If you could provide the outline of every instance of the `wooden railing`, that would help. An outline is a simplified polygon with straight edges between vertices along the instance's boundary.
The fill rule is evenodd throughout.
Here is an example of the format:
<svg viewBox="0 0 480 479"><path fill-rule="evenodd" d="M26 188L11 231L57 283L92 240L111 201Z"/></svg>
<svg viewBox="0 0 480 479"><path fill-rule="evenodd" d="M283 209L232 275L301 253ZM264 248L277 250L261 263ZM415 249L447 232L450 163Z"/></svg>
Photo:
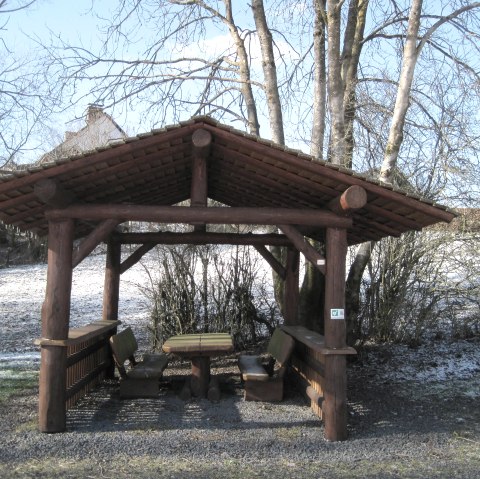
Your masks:
<svg viewBox="0 0 480 479"><path fill-rule="evenodd" d="M84 396L106 377L110 371L113 376L113 361L109 343L109 339L116 331L119 321L98 321L79 328L69 330L68 339L64 340L53 340L43 339L37 340L35 344L62 347L67 347L66 389L65 400L67 409L75 405L78 400Z"/></svg>
<svg viewBox="0 0 480 479"><path fill-rule="evenodd" d="M333 349L325 347L324 338L323 336L302 326L282 326L282 329L289 334L295 339L295 348L291 360L291 370L303 393L309 398L312 410L321 418L323 418L323 412L322 407L324 395L325 381L325 360L326 356L334 354L347 355L356 354L355 349L350 347Z"/></svg>

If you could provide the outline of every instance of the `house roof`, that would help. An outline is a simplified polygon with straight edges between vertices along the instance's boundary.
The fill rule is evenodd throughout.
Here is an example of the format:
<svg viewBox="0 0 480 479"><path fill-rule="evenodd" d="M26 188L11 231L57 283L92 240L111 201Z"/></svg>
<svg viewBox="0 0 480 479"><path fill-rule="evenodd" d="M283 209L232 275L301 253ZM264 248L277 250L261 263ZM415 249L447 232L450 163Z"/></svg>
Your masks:
<svg viewBox="0 0 480 479"><path fill-rule="evenodd" d="M229 206L263 208L326 209L328 203L353 185L361 186L367 191L367 204L352 214L353 226L348 232L348 243L354 244L368 240L377 240L386 236L397 236L408 230L418 230L441 221L450 222L456 214L444 207L332 164L315 160L309 156L223 125L207 117L196 117L186 122L113 142L103 147L0 177L0 219L24 230L32 230L43 236L48 230L48 223L44 216L47 206L35 195L34 186L41 179L53 179L76 198L76 202L91 204L174 205L190 198L192 177L192 134L199 129L208 130L213 138L208 164L208 197ZM303 227L302 232L307 236L321 241L324 233L323 228ZM77 237L88 235L95 224L78 222L76 230Z"/></svg>

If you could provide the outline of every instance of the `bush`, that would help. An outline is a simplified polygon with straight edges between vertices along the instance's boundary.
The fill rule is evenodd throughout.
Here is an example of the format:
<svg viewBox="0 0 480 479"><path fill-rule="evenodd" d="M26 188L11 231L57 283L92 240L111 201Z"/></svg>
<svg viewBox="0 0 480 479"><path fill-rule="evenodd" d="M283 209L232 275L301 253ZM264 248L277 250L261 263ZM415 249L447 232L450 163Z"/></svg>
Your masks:
<svg viewBox="0 0 480 479"><path fill-rule="evenodd" d="M149 268L150 285L142 290L152 304L150 330L152 334L154 348L158 348L166 338L176 334L207 332L230 332L237 347L243 347L271 333L278 323L280 314L273 298L273 292L268 290L267 285L271 283L269 270L261 267L263 259L252 253L248 247L204 246L185 246L157 246L154 266Z"/></svg>

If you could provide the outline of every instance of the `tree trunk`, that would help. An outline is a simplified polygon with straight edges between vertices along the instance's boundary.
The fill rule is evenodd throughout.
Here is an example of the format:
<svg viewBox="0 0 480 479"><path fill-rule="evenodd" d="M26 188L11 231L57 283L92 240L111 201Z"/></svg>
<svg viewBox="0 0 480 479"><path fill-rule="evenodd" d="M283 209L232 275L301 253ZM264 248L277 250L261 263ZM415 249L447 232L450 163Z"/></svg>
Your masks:
<svg viewBox="0 0 480 479"><path fill-rule="evenodd" d="M259 131L260 127L259 123L254 95L252 90L251 79L248 55L245 46L244 41L240 36L237 28L234 22L231 3L231 0L225 0L226 12L226 22L230 32L230 34L235 44L238 56L239 76L242 82L242 86L241 91L244 98L247 111L248 125L248 129L250 133L259 136L260 132Z"/></svg>
<svg viewBox="0 0 480 479"><path fill-rule="evenodd" d="M390 183L394 170L396 166L399 152L403 139L403 133L405 122L406 114L409 107L409 100L416 62L418 57L417 50L417 42L422 6L422 0L412 0L411 10L410 10L407 34L404 50L402 67L390 131L384 158L380 173L380 180L385 182Z"/></svg>
<svg viewBox="0 0 480 479"><path fill-rule="evenodd" d="M326 72L325 49L325 24L324 20L325 10L325 0L314 0L315 15L314 34L313 46L314 52L314 88L312 133L310 151L311 156L319 160L323 160L323 150L325 134L326 100ZM315 275L315 269L311 270Z"/></svg>
<svg viewBox="0 0 480 479"><path fill-rule="evenodd" d="M328 80L329 102L331 121L330 150L330 161L335 164L343 165L345 160L345 139L344 106L343 100L344 92L343 83L341 75L340 41L341 21L341 7L344 0L327 0L328 56L328 65L329 73Z"/></svg>
<svg viewBox="0 0 480 479"><path fill-rule="evenodd" d="M271 132L273 141L284 146L285 141L284 136L282 110L277 78L275 61L274 57L272 35L267 24L263 2L263 0L253 0L251 5L261 48L262 58L262 64L264 75L264 87L267 98L267 103L269 114Z"/></svg>
<svg viewBox="0 0 480 479"><path fill-rule="evenodd" d="M344 37L344 46L342 56L342 77L344 85L344 98L343 96L345 115L344 113L345 129L345 166L352 168L352 161L354 145L354 137L353 126L355 117L356 101L356 97L355 93L358 76L358 68L363 42L364 32L368 7L368 0L352 0L350 4L347 25Z"/></svg>

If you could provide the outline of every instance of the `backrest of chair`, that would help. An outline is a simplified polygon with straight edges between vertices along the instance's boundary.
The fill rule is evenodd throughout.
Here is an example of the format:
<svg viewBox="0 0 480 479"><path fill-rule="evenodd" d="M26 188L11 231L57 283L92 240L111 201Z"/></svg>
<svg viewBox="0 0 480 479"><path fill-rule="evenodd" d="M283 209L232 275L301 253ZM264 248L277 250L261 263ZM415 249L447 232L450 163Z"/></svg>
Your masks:
<svg viewBox="0 0 480 479"><path fill-rule="evenodd" d="M295 343L294 339L289 335L284 332L280 329L276 328L270 340L267 348L267 352L276 359L278 363L282 366L287 362L291 355L293 351Z"/></svg>
<svg viewBox="0 0 480 479"><path fill-rule="evenodd" d="M136 339L130 327L129 327L117 334L110 337L110 342L112 349L117 365L123 365L127 360L133 356L138 347Z"/></svg>

